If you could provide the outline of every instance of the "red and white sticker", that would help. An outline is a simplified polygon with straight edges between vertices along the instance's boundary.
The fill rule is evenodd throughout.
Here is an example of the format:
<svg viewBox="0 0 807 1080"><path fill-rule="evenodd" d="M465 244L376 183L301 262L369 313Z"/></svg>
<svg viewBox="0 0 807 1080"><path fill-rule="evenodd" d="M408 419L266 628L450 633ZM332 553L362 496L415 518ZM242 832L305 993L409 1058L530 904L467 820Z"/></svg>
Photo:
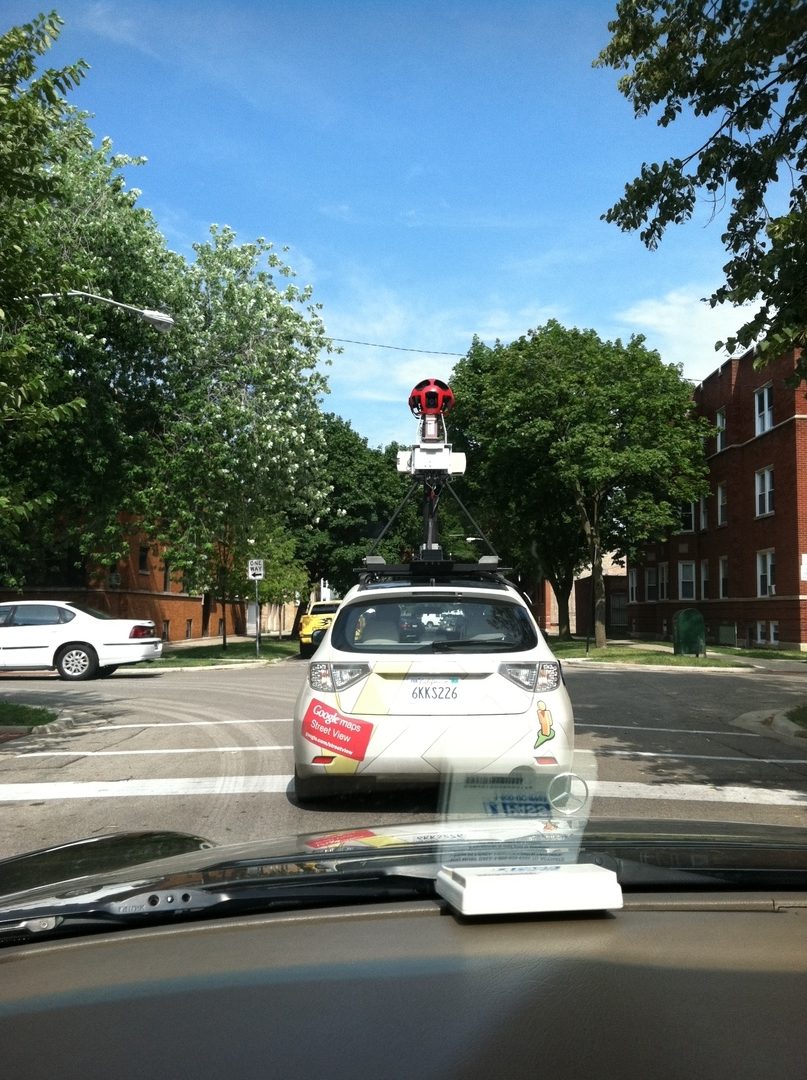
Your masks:
<svg viewBox="0 0 807 1080"><path fill-rule="evenodd" d="M372 723L345 716L327 704L314 699L309 705L302 721L302 734L309 741L318 746L323 747L352 760L360 761L364 759L374 728Z"/></svg>

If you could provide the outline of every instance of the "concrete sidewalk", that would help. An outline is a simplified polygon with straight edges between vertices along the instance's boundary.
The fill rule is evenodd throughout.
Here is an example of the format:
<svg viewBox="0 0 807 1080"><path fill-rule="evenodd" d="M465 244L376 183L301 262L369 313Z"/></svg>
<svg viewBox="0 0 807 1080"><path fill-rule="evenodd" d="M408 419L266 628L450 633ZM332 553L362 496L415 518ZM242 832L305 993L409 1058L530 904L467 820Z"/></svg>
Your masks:
<svg viewBox="0 0 807 1080"><path fill-rule="evenodd" d="M163 653L190 650L200 647L223 646L224 640L221 635L170 642L164 642ZM226 640L228 645L239 643L243 643L255 645L255 635L232 635L228 634ZM265 634L261 638L261 643L272 641L292 641L290 635L285 635L281 638L274 634L269 635Z"/></svg>

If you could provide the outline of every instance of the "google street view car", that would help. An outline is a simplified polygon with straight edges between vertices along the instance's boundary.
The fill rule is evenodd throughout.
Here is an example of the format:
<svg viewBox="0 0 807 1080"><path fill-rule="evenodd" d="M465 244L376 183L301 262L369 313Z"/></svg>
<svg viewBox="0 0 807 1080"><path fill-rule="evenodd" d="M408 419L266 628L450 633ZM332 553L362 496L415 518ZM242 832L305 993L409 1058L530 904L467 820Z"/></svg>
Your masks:
<svg viewBox="0 0 807 1080"><path fill-rule="evenodd" d="M437 539L436 508L444 488L459 502L449 478L464 471L464 455L454 453L446 440L444 417L454 402L448 385L428 379L413 390L409 406L419 419L419 443L399 454L398 468L424 487L424 538L419 557L402 565L389 565L377 555L367 555L358 584L348 592L329 628L314 635L318 645L296 705L294 730L295 792L299 800L385 784L444 783L447 777L513 779L545 793L552 780L570 772L574 740L573 714L560 665L549 648L521 592L503 575L495 555L484 556L476 563L458 563L445 559Z"/></svg>

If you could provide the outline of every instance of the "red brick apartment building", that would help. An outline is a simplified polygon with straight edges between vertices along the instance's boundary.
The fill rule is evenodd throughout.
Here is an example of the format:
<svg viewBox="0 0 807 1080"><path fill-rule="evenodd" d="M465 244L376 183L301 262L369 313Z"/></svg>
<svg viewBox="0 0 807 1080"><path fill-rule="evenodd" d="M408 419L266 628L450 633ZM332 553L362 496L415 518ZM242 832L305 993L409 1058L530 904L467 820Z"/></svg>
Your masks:
<svg viewBox="0 0 807 1080"><path fill-rule="evenodd" d="M49 598L80 602L120 618L152 619L164 641L171 642L221 636L226 628L227 635L255 633L254 604L249 598L225 605L227 614L211 594L195 595L185 592L182 583L173 579L156 545L150 545L144 537L135 535L130 539L128 555L113 567L88 574L86 584L25 588L23 595L25 599ZM296 612L296 604L279 605L265 604L261 608L262 633L270 635L289 635ZM9 590L0 590L0 599L8 600L21 595Z"/></svg>
<svg viewBox="0 0 807 1080"><path fill-rule="evenodd" d="M682 529L666 541L648 547L641 558L628 564L628 629L631 636L670 639L676 610L695 607L703 614L707 642L732 645L757 645L807 650L807 398L804 385L788 386L798 353L791 353L756 370L753 350L740 357L728 360L694 389L698 410L718 429L708 446L709 493L699 501L682 507Z"/></svg>
<svg viewBox="0 0 807 1080"><path fill-rule="evenodd" d="M208 594L196 596L184 592L181 583L173 581L157 547L147 543L142 537L135 536L130 540L128 556L107 570L101 569L89 573L84 583L60 584L55 586L27 587L22 594L5 589L0 590L0 599L55 599L79 602L116 617L153 620L164 641L174 641L222 635L225 617L221 606ZM243 633L246 619L244 603L227 604L226 625L228 634Z"/></svg>

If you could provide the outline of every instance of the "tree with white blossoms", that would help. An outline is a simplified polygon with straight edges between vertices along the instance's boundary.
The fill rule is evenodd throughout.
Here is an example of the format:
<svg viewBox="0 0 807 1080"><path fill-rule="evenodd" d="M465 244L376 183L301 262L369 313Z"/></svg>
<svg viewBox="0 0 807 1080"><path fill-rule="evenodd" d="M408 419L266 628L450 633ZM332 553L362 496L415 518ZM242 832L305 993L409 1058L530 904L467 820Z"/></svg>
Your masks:
<svg viewBox="0 0 807 1080"><path fill-rule="evenodd" d="M323 509L325 487L320 474L324 448L319 402L327 387L319 365L332 348L309 287L300 288L290 280L294 274L266 240L239 245L231 228L213 226L208 243L194 245L196 257L187 270L187 293L182 311L174 311L176 326L165 361L164 416L157 438L156 467L141 491L141 512L147 533L164 546L166 562L188 591L214 592L225 603L243 590L242 562L250 551L249 539L288 514L313 516Z"/></svg>

